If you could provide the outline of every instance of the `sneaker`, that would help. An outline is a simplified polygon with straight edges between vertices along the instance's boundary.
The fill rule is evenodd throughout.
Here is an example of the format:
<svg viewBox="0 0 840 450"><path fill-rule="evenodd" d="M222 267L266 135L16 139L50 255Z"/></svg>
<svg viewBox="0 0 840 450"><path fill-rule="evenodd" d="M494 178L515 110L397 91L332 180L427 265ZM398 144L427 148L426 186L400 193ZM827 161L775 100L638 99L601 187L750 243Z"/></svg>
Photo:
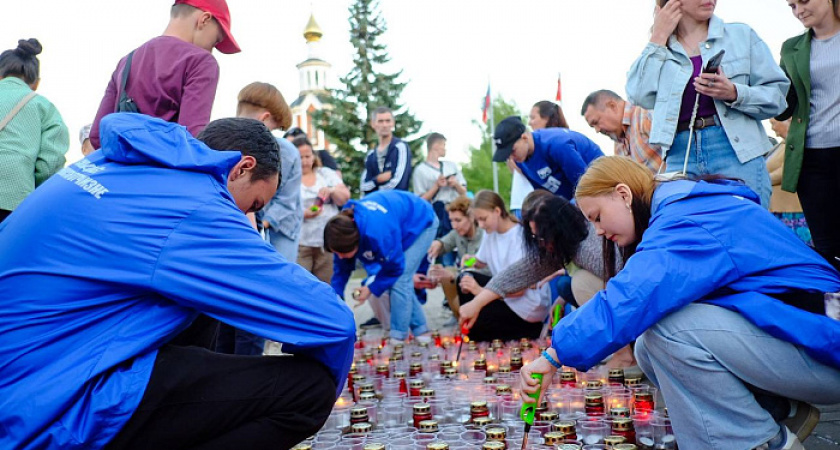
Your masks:
<svg viewBox="0 0 840 450"><path fill-rule="evenodd" d="M374 317L369 320L365 322L360 325L360 329L379 328L381 327L381 324L379 320L375 317Z"/></svg>
<svg viewBox="0 0 840 450"><path fill-rule="evenodd" d="M819 422L820 414L819 410L812 405L801 401L791 400L791 411L788 417L782 422L790 431L794 433L800 442L804 441L813 431Z"/></svg>
<svg viewBox="0 0 840 450"><path fill-rule="evenodd" d="M786 426L782 425L780 433L768 442L754 448L753 450L805 450L805 448L796 435ZM782 442L782 437L785 440Z"/></svg>

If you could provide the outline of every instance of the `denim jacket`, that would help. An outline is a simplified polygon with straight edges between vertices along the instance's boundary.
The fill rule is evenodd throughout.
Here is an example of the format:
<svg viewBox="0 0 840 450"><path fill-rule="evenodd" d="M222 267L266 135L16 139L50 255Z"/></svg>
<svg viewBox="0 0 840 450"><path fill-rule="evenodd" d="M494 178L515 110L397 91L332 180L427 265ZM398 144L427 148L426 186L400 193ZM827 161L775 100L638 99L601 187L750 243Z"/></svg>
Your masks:
<svg viewBox="0 0 840 450"><path fill-rule="evenodd" d="M786 97L790 84L767 46L748 25L735 23L727 24L714 15L710 21L707 41L700 44L700 51L704 65L708 60L722 49L726 50L721 66L724 73L736 87L738 97L734 102L714 101L717 114L739 161L743 163L765 154L772 146L760 121L782 113L786 107ZM694 73L691 59L673 34L666 47L651 43L647 45L628 73L626 89L630 102L646 109L653 110L653 118L649 144L660 145L665 154L672 144L675 136L684 89Z"/></svg>
<svg viewBox="0 0 840 450"><path fill-rule="evenodd" d="M270 202L256 214L259 221L264 220L268 221L273 231L281 233L291 240L298 240L303 220L303 210L300 192L302 173L300 154L297 148L286 139L278 138L277 140L280 147L281 167L281 180L278 189Z"/></svg>

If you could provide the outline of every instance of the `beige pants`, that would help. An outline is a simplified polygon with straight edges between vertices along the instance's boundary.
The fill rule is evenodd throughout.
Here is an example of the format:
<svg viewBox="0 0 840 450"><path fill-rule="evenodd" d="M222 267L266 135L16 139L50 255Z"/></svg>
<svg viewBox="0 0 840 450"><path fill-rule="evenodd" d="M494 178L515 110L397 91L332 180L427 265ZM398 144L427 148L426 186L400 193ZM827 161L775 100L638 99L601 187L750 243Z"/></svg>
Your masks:
<svg viewBox="0 0 840 450"><path fill-rule="evenodd" d="M590 300L597 293L605 288L604 281L592 273L585 270L579 269L573 274L571 287L574 297L581 306ZM626 367L633 366L637 364L634 357L632 348L628 345L615 352L606 365L610 368Z"/></svg>
<svg viewBox="0 0 840 450"><path fill-rule="evenodd" d="M386 331L390 330L390 297L387 291L381 296L376 296L372 294L368 298L367 302L373 311L374 316L381 324L383 330Z"/></svg>
<svg viewBox="0 0 840 450"><path fill-rule="evenodd" d="M325 251L319 247L299 246L297 263L304 268L312 273L320 280L326 283L330 283L333 272L333 254Z"/></svg>

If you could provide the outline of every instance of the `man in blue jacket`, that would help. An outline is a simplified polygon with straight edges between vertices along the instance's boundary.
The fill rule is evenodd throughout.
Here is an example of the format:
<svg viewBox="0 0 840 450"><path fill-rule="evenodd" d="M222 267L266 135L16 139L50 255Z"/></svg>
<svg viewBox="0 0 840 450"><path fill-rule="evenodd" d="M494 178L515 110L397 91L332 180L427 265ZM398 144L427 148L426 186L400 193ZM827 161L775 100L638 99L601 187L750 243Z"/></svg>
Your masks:
<svg viewBox="0 0 840 450"><path fill-rule="evenodd" d="M371 126L378 136L378 144L376 148L370 150L366 156L364 169L361 175L361 190L364 195L380 190L401 190L408 191L412 172L411 161L412 157L411 150L405 142L393 135L393 131L395 123L393 113L388 107L377 107L371 115Z"/></svg>
<svg viewBox="0 0 840 450"><path fill-rule="evenodd" d="M320 428L346 378L352 358L355 327L352 314L330 288L299 267L285 260L255 232L244 213L261 209L278 186L279 150L275 139L264 125L251 119L223 119L209 124L197 141L180 125L138 114L112 114L102 121L102 149L59 172L31 195L0 228L0 366L0 448L42 449L137 448L288 448ZM174 345L177 336L184 345L184 333L201 314L282 343L290 357L244 357L216 354L199 347ZM38 229L47 222L57 231L48 240Z"/></svg>
<svg viewBox="0 0 840 450"><path fill-rule="evenodd" d="M583 135L565 128L546 128L531 132L527 131L519 116L511 116L502 120L497 126L494 133L496 148L493 158L493 162L503 162L511 157L531 184L536 189L543 189L568 199L573 197L575 186L591 161L605 155L596 144Z"/></svg>

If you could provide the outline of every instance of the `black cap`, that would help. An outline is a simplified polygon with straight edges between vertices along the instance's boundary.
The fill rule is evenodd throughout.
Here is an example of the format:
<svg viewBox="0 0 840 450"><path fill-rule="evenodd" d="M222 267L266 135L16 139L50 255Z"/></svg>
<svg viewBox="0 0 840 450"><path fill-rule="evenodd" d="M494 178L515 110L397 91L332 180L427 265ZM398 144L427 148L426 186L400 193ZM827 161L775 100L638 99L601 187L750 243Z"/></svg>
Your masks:
<svg viewBox="0 0 840 450"><path fill-rule="evenodd" d="M290 137L295 138L299 136L306 136L306 134L301 128L297 127L292 127L283 135L284 139Z"/></svg>
<svg viewBox="0 0 840 450"><path fill-rule="evenodd" d="M496 150L493 156L493 162L503 162L508 159L512 152L513 145L522 135L525 132L526 128L519 116L509 116L502 120L496 127L494 134L494 139L496 146Z"/></svg>

